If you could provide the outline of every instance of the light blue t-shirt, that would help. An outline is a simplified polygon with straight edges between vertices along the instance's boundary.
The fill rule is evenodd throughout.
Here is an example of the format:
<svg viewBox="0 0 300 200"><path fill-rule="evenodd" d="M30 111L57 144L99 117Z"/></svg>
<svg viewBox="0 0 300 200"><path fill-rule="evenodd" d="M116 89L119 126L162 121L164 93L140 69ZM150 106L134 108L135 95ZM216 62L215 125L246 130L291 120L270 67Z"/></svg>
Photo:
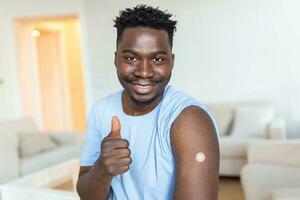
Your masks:
<svg viewBox="0 0 300 200"><path fill-rule="evenodd" d="M113 116L118 116L121 123L121 137L128 140L131 153L132 162L128 171L120 175L113 177L111 184L110 200L167 200L172 199L175 177L175 161L172 152L170 137L170 131L171 125L184 108L193 105L199 106L208 113L216 127L216 123L204 105L184 93L174 90L169 84L165 89L163 97L160 103L150 112L144 115L138 116L131 116L124 113L122 105L122 90L116 93L96 102L93 106L89 114L85 146L80 160L81 166L92 166L98 158L100 154L100 148L101 142L111 130L111 121Z"/></svg>

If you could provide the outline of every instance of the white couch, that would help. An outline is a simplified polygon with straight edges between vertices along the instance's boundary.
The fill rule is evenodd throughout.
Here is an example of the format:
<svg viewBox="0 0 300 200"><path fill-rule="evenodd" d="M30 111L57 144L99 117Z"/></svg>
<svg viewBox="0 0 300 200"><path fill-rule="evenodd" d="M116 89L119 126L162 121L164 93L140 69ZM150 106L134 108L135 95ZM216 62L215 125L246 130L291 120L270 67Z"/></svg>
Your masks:
<svg viewBox="0 0 300 200"><path fill-rule="evenodd" d="M72 158L79 158L83 144L83 139L79 133L43 133L38 130L33 120L23 118L25 119L20 119L0 122L0 172L0 184L31 173L49 166L66 160Z"/></svg>
<svg viewBox="0 0 300 200"><path fill-rule="evenodd" d="M214 116L217 122L220 133L220 176L226 176L239 177L242 168L247 162L247 148L251 142L252 143L277 139L281 139L286 137L285 123L283 119L275 115L275 108L270 103L264 102L238 102L240 103L217 104L207 104L208 108Z"/></svg>
<svg viewBox="0 0 300 200"><path fill-rule="evenodd" d="M268 142L263 142L250 145L248 151L248 164L242 168L241 178L245 196L247 200L300 200L300 139L286 139L288 140L283 140Z"/></svg>
<svg viewBox="0 0 300 200"><path fill-rule="evenodd" d="M16 180L0 185L0 199L3 200L79 200L76 190L76 185L78 177L79 169L79 159L73 159L57 164L56 164L44 169L25 176ZM68 187L61 187L65 184L68 184Z"/></svg>

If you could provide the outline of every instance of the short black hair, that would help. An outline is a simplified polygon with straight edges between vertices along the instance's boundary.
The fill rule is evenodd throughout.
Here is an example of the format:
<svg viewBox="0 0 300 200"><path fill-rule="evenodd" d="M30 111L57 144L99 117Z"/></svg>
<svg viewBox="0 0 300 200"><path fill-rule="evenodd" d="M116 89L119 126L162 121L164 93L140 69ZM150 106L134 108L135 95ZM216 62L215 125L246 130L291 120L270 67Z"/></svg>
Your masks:
<svg viewBox="0 0 300 200"><path fill-rule="evenodd" d="M120 11L119 16L114 20L115 24L114 25L117 29L117 44L122 36L123 31L127 28L140 27L147 27L156 29L160 30L164 30L168 33L169 41L171 47L172 49L173 43L173 37L175 30L176 32L176 27L177 21L175 21L170 19L173 15L169 13L166 12L168 11L163 11L158 8L153 8L153 7L141 4L136 6L132 8L127 8L124 10Z"/></svg>

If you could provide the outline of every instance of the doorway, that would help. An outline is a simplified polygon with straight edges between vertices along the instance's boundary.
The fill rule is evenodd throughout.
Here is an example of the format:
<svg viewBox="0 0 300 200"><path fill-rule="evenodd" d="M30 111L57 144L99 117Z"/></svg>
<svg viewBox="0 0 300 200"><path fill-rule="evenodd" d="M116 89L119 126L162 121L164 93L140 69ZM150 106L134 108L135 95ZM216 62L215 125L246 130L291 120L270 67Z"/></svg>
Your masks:
<svg viewBox="0 0 300 200"><path fill-rule="evenodd" d="M79 26L80 22L77 16L60 16L62 17L16 19L16 27L17 45L20 77L22 102L23 112L26 117L30 117L34 119L43 131L51 132L72 131L84 132L86 119L84 91L83 69L83 65L81 53L81 36Z"/></svg>

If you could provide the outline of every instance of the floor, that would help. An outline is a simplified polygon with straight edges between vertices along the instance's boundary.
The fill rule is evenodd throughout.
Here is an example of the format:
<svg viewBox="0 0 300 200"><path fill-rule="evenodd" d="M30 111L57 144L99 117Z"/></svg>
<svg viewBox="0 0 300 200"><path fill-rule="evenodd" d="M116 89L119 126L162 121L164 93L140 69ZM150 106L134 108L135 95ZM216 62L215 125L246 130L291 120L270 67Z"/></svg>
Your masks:
<svg viewBox="0 0 300 200"><path fill-rule="evenodd" d="M242 188L240 183L240 179L238 178L221 177L220 179L219 192L219 200L244 200L244 198ZM55 187L55 189L65 190L68 191L72 191L73 189L73 185L71 181L64 183Z"/></svg>
<svg viewBox="0 0 300 200"><path fill-rule="evenodd" d="M245 199L244 196L240 182L240 179L238 178L220 177L219 194L219 200L243 200Z"/></svg>
<svg viewBox="0 0 300 200"><path fill-rule="evenodd" d="M72 181L68 181L63 183L52 187L53 189L57 189L67 191L73 191L74 189L73 183Z"/></svg>

